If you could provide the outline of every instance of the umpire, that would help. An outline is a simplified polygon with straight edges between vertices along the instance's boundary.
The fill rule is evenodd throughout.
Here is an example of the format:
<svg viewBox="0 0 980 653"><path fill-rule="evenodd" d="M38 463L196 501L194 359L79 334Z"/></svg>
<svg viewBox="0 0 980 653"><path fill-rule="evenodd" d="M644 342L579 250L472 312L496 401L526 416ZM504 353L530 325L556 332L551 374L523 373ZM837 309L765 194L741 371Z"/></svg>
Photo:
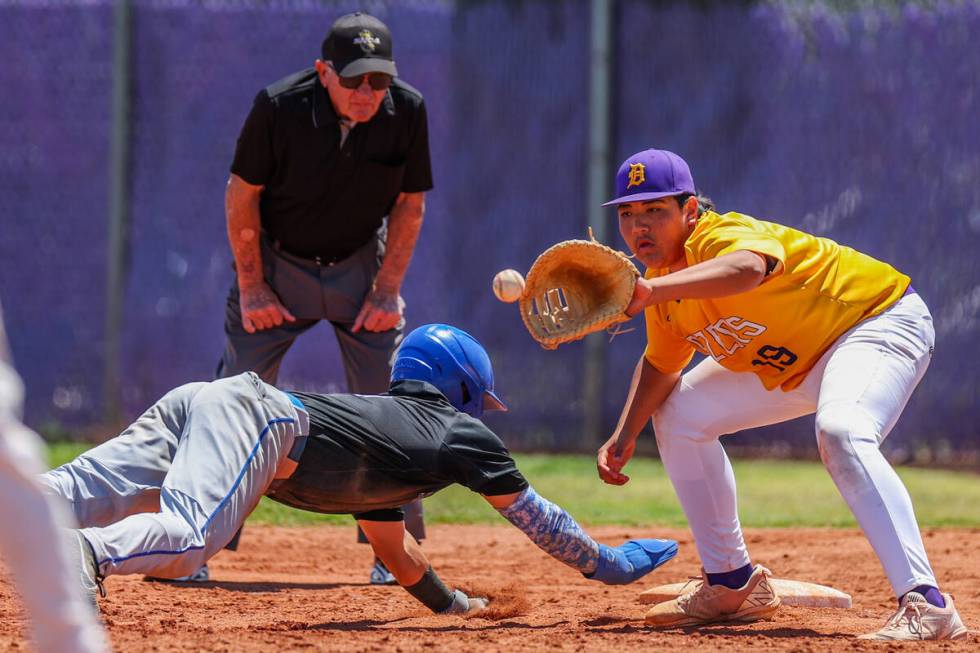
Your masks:
<svg viewBox="0 0 980 653"><path fill-rule="evenodd" d="M332 323L343 359L349 393L378 394L387 391L393 354L402 337L404 303L399 292L423 221L424 193L432 188L426 112L421 93L397 77L390 31L379 19L361 12L338 18L322 44L322 57L311 67L279 80L259 92L239 136L226 192L227 231L235 262L236 280L228 294L225 327L228 341L216 375L220 378L254 370L266 383L275 384L282 358L297 337L323 319ZM406 525L417 540L424 537L421 503L406 506ZM370 578L375 584L396 582L377 559Z"/></svg>

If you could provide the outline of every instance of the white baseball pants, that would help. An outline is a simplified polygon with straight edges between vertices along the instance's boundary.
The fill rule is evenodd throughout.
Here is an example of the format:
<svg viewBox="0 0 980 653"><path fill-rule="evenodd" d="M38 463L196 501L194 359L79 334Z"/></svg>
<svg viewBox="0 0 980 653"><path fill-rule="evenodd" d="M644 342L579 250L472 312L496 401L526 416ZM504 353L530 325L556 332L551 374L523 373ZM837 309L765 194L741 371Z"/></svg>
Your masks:
<svg viewBox="0 0 980 653"><path fill-rule="evenodd" d="M883 314L861 322L838 339L796 389L767 391L755 374L729 372L713 360L707 358L684 376L653 419L660 455L689 522L706 573L730 572L750 562L737 515L735 481L730 463L718 437L815 413L815 430L821 459L874 549L897 596L901 596L919 585L937 585L926 555L908 492L878 448L895 424L930 361L935 335L930 312L918 295L910 292Z"/></svg>
<svg viewBox="0 0 980 653"><path fill-rule="evenodd" d="M36 477L43 471L43 448L39 437L20 422L23 388L20 379L4 359L5 339L0 321L0 498L0 547L29 617L34 640L40 653L100 653L108 650L105 636L92 606L85 600L76 573L71 569L64 546L68 541L62 529L72 525L69 516L60 504L43 493Z"/></svg>

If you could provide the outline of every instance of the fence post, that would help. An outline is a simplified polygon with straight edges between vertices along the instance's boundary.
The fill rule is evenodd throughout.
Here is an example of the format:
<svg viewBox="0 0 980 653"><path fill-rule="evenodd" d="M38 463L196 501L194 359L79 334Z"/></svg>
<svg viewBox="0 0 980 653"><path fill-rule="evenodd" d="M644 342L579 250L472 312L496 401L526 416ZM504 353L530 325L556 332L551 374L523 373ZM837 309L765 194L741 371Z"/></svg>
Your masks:
<svg viewBox="0 0 980 653"><path fill-rule="evenodd" d="M119 422L121 415L120 380L121 364L121 344L129 220L129 156L131 84L130 73L131 47L131 0L117 0L114 5L112 88L112 120L109 171L109 201L105 322L104 327L105 345L103 379L103 398L104 420L111 423Z"/></svg>
<svg viewBox="0 0 980 653"><path fill-rule="evenodd" d="M613 62L611 46L613 26L614 0L591 0L591 44L589 98L589 139L587 196L586 200L588 223L597 239L605 243L608 238L607 211L601 204L609 190L611 155L611 124L610 115L612 86L611 79ZM604 440L602 417L606 342L603 334L595 334L585 338L585 357L582 393L583 399L583 420L582 443L587 445Z"/></svg>

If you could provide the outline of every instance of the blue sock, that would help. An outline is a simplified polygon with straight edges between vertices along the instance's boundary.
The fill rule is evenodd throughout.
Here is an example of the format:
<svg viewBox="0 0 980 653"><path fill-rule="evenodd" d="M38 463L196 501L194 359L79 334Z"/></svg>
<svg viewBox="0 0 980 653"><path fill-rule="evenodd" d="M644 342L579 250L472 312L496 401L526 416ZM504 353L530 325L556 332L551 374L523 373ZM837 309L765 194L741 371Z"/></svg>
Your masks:
<svg viewBox="0 0 980 653"><path fill-rule="evenodd" d="M707 574L708 581L709 585L721 585L733 589L737 589L744 586L750 578L754 568L751 563L737 569L728 572Z"/></svg>
<svg viewBox="0 0 980 653"><path fill-rule="evenodd" d="M924 596L928 603L940 608L945 608L946 604L942 595L938 588L926 585L922 585L910 590Z"/></svg>

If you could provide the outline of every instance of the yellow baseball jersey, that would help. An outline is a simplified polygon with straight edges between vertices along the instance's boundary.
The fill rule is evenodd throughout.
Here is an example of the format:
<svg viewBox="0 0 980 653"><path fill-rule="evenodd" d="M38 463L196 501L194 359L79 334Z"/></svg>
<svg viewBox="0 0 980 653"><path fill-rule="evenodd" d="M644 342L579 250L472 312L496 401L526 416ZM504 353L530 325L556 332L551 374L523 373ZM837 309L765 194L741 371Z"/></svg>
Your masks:
<svg viewBox="0 0 980 653"><path fill-rule="evenodd" d="M721 215L710 211L703 213L684 246L688 266L739 250L749 250L774 258L780 263L759 287L745 293L714 299L688 299L653 305L645 310L648 343L644 355L651 365L666 374L684 369L696 351L711 357L728 370L756 373L769 391L779 386L786 391L797 387L824 352L845 332L864 319L883 312L904 294L911 280L887 264L831 240L734 212ZM668 269L647 269L646 279L668 274Z"/></svg>

